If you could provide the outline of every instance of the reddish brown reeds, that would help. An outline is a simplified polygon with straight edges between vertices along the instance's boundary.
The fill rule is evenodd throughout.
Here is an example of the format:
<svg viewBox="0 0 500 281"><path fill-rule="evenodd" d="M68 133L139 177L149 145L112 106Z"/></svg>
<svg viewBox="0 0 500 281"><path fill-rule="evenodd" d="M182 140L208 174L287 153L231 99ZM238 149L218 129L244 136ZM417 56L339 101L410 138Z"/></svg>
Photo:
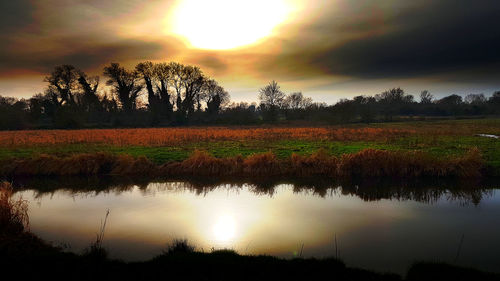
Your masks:
<svg viewBox="0 0 500 281"><path fill-rule="evenodd" d="M0 234L6 235L11 234L16 234L21 233L25 231L29 228L28 205L27 201L21 198L17 199L13 199L13 190L10 184L6 182L0 182Z"/></svg>
<svg viewBox="0 0 500 281"><path fill-rule="evenodd" d="M143 156L136 158L125 155L114 155L102 153L76 155L64 158L44 155L27 159L20 159L0 162L0 175L9 176L27 175L29 176L46 175L130 175L165 176L245 176L250 177L273 176L285 176L302 177L313 176L336 177L404 177L408 178L423 177L479 177L484 174L485 163L478 150L474 149L462 156L439 158L433 157L423 152L409 151L390 151L370 149L366 149L352 154L345 154L340 157L332 156L321 150L308 156L294 154L290 157L285 159L279 159L271 152L251 155L246 158L241 156L225 158L217 158L203 151L196 151L186 160L179 162L170 162L159 167Z"/></svg>
<svg viewBox="0 0 500 281"><path fill-rule="evenodd" d="M248 175L263 176L271 176L278 175L286 171L281 170L281 166L278 160L275 155L271 152L265 152L267 153L255 154L251 155L245 159L243 163L244 167L243 169L244 173Z"/></svg>
<svg viewBox="0 0 500 281"><path fill-rule="evenodd" d="M337 176L337 169L339 162L338 158L330 155L325 151L325 150L321 149L309 156L304 156L296 154L295 153L291 155L289 163L289 168L295 175L300 176Z"/></svg>
<svg viewBox="0 0 500 281"><path fill-rule="evenodd" d="M203 176L220 175L232 175L241 173L243 160L241 156L230 158L217 158L204 151L195 150L189 158L181 162L170 163L163 165L159 168L159 173L162 175L174 175L172 176L181 175Z"/></svg>
<svg viewBox="0 0 500 281"><path fill-rule="evenodd" d="M75 144L103 144L117 146L166 146L200 142L256 140L260 141L293 139L294 140L319 140L342 141L387 141L414 134L415 130L384 128L340 128L328 127L316 128L312 127L300 128L240 128L207 127L203 128L159 128L137 129L99 129L77 130L37 130L15 131L0 131L0 147L17 147Z"/></svg>

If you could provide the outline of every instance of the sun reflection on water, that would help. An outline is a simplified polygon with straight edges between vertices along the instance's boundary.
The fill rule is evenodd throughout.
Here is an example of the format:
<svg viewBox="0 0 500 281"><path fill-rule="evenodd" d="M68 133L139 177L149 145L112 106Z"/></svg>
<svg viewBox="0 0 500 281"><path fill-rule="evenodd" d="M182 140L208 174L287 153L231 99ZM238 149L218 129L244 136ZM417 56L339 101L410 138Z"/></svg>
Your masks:
<svg viewBox="0 0 500 281"><path fill-rule="evenodd" d="M228 242L232 240L235 236L236 232L236 225L235 220L233 216L228 214L224 214L218 218L216 223L213 227L213 234L215 237L216 241L221 242Z"/></svg>

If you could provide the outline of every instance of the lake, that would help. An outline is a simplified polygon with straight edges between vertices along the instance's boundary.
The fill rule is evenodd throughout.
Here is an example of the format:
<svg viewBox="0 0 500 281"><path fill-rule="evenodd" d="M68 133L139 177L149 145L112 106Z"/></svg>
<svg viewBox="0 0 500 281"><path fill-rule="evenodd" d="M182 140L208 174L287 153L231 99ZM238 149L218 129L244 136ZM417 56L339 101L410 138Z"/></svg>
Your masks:
<svg viewBox="0 0 500 281"><path fill-rule="evenodd" d="M202 184L179 181L169 182L148 182L111 184L107 182L69 179L64 181L27 181L19 183L17 195L29 200L30 229L43 239L64 247L69 251L80 252L94 240L108 208L110 213L107 221L103 244L109 251L110 257L130 261L147 260L161 253L167 243L179 238L186 238L200 250L231 248L242 254L267 254L285 258L338 256L349 266L404 274L412 262L420 260L446 262L500 273L500 192L494 188L453 188L453 184L433 187L388 185L377 188L371 185L345 185L333 184L319 187L277 182L266 185L243 183L220 183Z"/></svg>

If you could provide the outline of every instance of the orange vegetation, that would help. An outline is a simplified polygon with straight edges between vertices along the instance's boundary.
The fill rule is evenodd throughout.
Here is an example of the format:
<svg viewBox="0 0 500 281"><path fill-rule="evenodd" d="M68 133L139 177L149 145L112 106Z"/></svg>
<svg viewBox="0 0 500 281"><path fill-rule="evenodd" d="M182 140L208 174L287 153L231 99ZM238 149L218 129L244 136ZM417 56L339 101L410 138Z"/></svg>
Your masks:
<svg viewBox="0 0 500 281"><path fill-rule="evenodd" d="M28 229L29 225L28 209L28 205L27 201L20 198L16 200L12 199L13 191L11 185L7 182L0 182L0 239L3 238L4 234L17 233L23 232L24 230Z"/></svg>
<svg viewBox="0 0 500 281"><path fill-rule="evenodd" d="M34 175L102 175L107 174L116 175L183 176L246 176L250 177L281 176L297 177L304 176L345 177L401 177L405 178L426 177L481 177L484 173L485 163L477 149L472 149L463 156L436 158L422 152L389 151L369 149L365 149L357 153L349 154L344 154L340 157L329 155L323 151L319 151L309 156L293 155L286 159L278 159L271 152L251 155L245 158L241 156L225 158L216 158L205 152L196 151L187 159L181 162L172 162L157 166L144 157L135 158L125 155L114 155L102 153L73 155L73 156L61 158L53 156L42 155L29 159L6 160L0 161L0 174L5 176Z"/></svg>
<svg viewBox="0 0 500 281"><path fill-rule="evenodd" d="M165 146L183 144L190 142L247 140L282 140L289 139L312 140L353 141L386 141L416 133L412 130L385 128L307 128L238 128L206 127L204 128L158 128L136 129L99 129L77 130L38 130L16 131L0 131L0 146L10 147L15 146L46 145L75 144L105 144L119 146L137 145L142 146Z"/></svg>

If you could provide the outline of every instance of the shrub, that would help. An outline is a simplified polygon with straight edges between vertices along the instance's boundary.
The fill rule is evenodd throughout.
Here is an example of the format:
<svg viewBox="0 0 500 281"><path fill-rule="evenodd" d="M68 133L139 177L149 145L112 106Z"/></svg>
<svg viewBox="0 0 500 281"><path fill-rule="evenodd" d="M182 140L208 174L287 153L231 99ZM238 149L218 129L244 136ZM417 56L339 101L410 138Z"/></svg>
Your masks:
<svg viewBox="0 0 500 281"><path fill-rule="evenodd" d="M168 243L166 248L163 252L163 254L169 254L188 253L192 253L196 250L195 246L191 245L188 241L187 239L174 239L169 245Z"/></svg>
<svg viewBox="0 0 500 281"><path fill-rule="evenodd" d="M7 234L16 234L21 233L25 231L29 228L28 205L28 201L21 198L15 200L12 198L13 192L12 186L6 182L0 182L0 233Z"/></svg>

